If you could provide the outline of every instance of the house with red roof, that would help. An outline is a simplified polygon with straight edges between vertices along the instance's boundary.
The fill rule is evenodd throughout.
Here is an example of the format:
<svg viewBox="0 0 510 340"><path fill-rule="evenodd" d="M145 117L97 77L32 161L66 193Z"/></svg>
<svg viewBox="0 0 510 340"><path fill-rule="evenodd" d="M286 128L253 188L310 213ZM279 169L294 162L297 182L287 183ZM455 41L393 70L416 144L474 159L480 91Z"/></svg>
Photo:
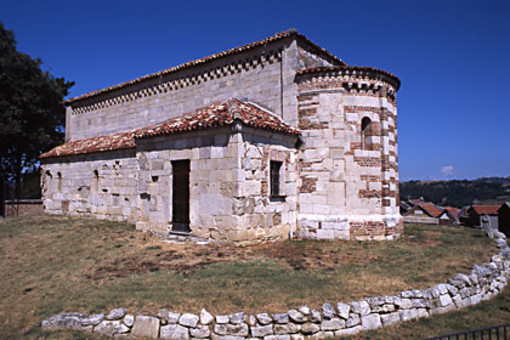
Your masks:
<svg viewBox="0 0 510 340"><path fill-rule="evenodd" d="M457 208L453 207L444 207L441 213L438 218L439 224L444 225L459 225L459 217L461 210Z"/></svg>
<svg viewBox="0 0 510 340"><path fill-rule="evenodd" d="M292 237L320 239L370 240L391 240L399 237L403 230L402 218L399 213L396 96L401 83L394 74L371 67L351 66L295 30L289 30L264 39L66 100L66 142L41 156L43 202L46 213L84 216L134 222L137 229L167 236L175 234L232 243L253 243Z"/></svg>
<svg viewBox="0 0 510 340"><path fill-rule="evenodd" d="M498 230L498 209L501 207L498 205L481 205L475 204L467 209L467 213L468 217L466 221L466 226L472 227L486 229Z"/></svg>
<svg viewBox="0 0 510 340"><path fill-rule="evenodd" d="M426 224L439 224L439 217L443 214L443 210L434 204L430 202L423 201L423 199L412 199L407 201L413 206L406 213L403 217L405 223Z"/></svg>

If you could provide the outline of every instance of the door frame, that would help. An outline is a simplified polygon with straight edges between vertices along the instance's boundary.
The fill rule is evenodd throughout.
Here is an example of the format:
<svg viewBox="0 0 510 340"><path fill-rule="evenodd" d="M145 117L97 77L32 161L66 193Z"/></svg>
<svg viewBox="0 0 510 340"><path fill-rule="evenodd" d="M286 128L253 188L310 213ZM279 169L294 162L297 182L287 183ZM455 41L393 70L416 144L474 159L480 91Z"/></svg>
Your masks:
<svg viewBox="0 0 510 340"><path fill-rule="evenodd" d="M179 160L171 160L172 170L172 225L171 232L178 233L184 233L188 234L191 233L190 224L190 209L191 205L190 198L190 176L191 172L189 159L183 159ZM176 210L185 210L177 214L176 215Z"/></svg>

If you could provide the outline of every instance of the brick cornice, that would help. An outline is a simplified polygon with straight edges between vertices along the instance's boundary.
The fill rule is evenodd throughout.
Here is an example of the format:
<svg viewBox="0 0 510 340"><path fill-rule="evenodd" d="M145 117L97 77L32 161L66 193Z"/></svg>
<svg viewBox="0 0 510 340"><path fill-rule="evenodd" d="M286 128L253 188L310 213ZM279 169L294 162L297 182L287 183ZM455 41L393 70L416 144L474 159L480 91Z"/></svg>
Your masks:
<svg viewBox="0 0 510 340"><path fill-rule="evenodd" d="M298 82L301 80L308 79L312 76L335 77L343 77L348 76L359 79L371 79L383 81L394 87L395 93L400 88L401 82L397 76L389 72L372 67L358 66L350 66L344 65L346 66L318 67L302 69L297 71L297 78Z"/></svg>

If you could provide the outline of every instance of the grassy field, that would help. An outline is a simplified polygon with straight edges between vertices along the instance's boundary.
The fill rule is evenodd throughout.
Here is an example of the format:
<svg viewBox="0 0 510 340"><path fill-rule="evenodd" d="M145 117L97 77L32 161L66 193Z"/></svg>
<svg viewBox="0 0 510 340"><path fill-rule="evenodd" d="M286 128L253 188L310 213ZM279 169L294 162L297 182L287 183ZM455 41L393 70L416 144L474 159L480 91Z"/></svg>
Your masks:
<svg viewBox="0 0 510 340"><path fill-rule="evenodd" d="M0 220L0 278L2 285L0 292L0 333L3 338L29 337L74 338L75 333L44 333L37 327L41 320L56 313L75 311L82 312L105 312L114 307L124 306L132 313L155 313L159 308L167 307L175 311L198 312L203 307L214 313L282 311L305 304L317 308L324 302L348 301L365 297L396 293L405 289L429 286L441 282L459 272L468 273L473 264L486 262L497 251L493 243L477 230L435 226L407 226L404 237L394 242L338 242L292 241L246 247L207 245L172 245L152 235L136 232L131 224L42 215L34 217ZM400 331L405 332L407 325L381 331L396 335ZM508 303L509 299L507 291L504 297L487 303ZM410 323L427 328L426 322L433 322L436 318Z"/></svg>

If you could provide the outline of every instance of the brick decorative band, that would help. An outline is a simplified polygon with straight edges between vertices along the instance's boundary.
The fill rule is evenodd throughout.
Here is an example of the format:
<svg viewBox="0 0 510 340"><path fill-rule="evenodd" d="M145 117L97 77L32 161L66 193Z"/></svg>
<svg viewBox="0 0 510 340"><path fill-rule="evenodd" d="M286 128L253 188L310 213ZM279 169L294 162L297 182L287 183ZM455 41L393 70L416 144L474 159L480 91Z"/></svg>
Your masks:
<svg viewBox="0 0 510 340"><path fill-rule="evenodd" d="M221 340L239 340L249 338L257 338L267 340L296 340L310 337L319 338L348 335L414 319L445 313L477 304L500 293L507 284L510 277L510 251L504 234L496 233L495 240L499 248L498 254L493 256L489 263L474 266L469 275L458 274L446 283L441 283L429 288L403 291L398 295L374 297L347 303L340 302L336 304L324 303L321 310L315 310L305 306L282 313L247 315L242 312L229 315L212 315L203 308L199 315L187 313L181 314L161 309L157 316L127 314L124 308L113 309L107 316L103 314L87 315L79 313L70 313L55 315L41 322L42 327L48 329L76 329L111 336L124 336L170 339L184 339L195 338Z"/></svg>
<svg viewBox="0 0 510 340"><path fill-rule="evenodd" d="M296 76L296 81L298 85L298 90L302 95L307 96L322 92L341 91L358 96L386 97L392 103L396 103L396 93L400 86L400 82L396 77L374 69L365 69L355 70L351 68L317 68L310 69L305 72L298 72Z"/></svg>

